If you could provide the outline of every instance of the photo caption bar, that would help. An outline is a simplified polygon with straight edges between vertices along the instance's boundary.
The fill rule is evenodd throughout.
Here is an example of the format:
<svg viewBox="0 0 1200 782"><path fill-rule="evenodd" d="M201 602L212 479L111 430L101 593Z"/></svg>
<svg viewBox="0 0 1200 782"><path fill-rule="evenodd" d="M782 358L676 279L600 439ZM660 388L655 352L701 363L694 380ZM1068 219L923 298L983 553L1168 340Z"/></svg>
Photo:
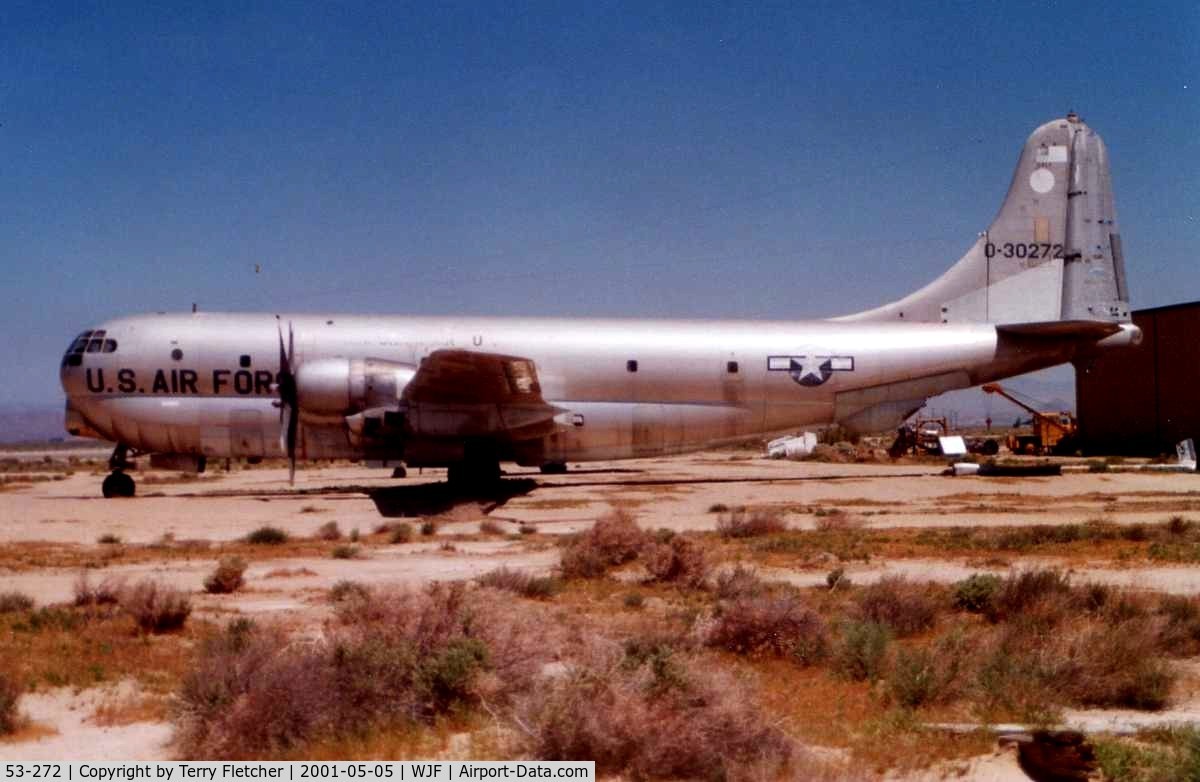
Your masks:
<svg viewBox="0 0 1200 782"><path fill-rule="evenodd" d="M20 762L3 763L2 780L50 780L66 782L221 782L240 780L281 780L287 782L299 782L327 780L365 780L369 782L453 782L457 780L576 780L595 782L595 765L594 761L479 761L255 762L203 762L174 761L170 762L103 763L73 762L56 763Z"/></svg>

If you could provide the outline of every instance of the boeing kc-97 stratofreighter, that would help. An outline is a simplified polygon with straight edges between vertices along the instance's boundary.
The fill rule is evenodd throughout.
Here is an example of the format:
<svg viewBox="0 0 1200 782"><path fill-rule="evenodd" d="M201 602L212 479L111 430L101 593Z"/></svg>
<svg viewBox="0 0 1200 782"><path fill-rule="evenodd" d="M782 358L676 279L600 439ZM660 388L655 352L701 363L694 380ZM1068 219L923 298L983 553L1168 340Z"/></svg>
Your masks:
<svg viewBox="0 0 1200 782"><path fill-rule="evenodd" d="M606 320L223 313L154 314L115 319L79 334L61 361L68 432L117 442L103 487L104 496L133 496L129 458L145 454L175 467L202 470L206 459L287 456L294 472L296 460L346 458L412 466L448 466L451 482L494 479L502 460L558 472L569 462L645 457L705 449L826 422L863 432L894 428L934 395L1084 358L1095 351L1137 343L1142 336L1130 319L1121 241L1116 222L1106 148L1099 136L1073 113L1040 126L1027 138L1001 211L960 260L922 289L877 309L823 321Z"/></svg>

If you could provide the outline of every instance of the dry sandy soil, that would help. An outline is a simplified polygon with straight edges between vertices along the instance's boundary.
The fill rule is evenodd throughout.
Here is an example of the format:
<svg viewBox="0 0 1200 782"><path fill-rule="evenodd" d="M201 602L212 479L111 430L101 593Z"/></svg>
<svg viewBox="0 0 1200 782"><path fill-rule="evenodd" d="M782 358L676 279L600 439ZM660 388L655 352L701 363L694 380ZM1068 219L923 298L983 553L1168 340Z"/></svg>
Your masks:
<svg viewBox="0 0 1200 782"><path fill-rule="evenodd" d="M1192 473L1078 472L1051 478L942 477L939 464L843 464L773 461L736 452L583 466L553 477L509 466L506 482L512 496L448 504L435 485L445 478L438 470L394 480L388 473L351 465L300 470L290 487L283 469L266 468L214 473L186 481L171 473L140 473L137 499L105 500L98 495L102 473L87 468L53 481L0 485L0 550L34 546L61 553L102 559L106 548L97 539L110 534L130 546L166 541L194 543L188 557L144 555L103 568L104 575L136 579L148 574L193 592L198 617L236 613L278 615L317 628L328 610L323 594L340 579L383 584L471 578L501 565L547 573L558 563L558 550L542 535L477 535L485 517L515 534L522 525L547 534L578 532L615 504L628 508L643 527L711 531L717 523L715 504L778 508L791 528L811 529L823 512L835 508L854 513L868 529L965 526L1057 525L1100 518L1119 524L1161 522L1173 514L1200 518L1200 476ZM50 690L25 697L22 709L42 730L26 731L22 740L0 743L0 758L62 757L66 747L74 757L164 758L169 730L164 723L146 722L103 728L88 720L98 701L116 696L92 689L79 692ZM201 584L216 562L203 546L235 540L266 524L306 538L327 522L367 534L399 513L438 512L438 536L398 545L371 545L356 559L331 559L326 552L256 556L246 574L247 586L235 595L205 596ZM987 563L964 557L876 557L846 566L856 584L899 572L921 580L955 581L980 570L1036 563L1065 566L1088 580L1187 594L1200 592L1200 567L1041 557ZM71 599L78 565L39 565L36 556L20 566L0 567L0 591L20 590L43 604ZM1000 752L920 778L1023 779L1009 754ZM763 576L803 584L823 583L828 569L763 568ZM1082 726L1126 726L1130 715L1079 712L1068 717ZM1190 697L1156 720L1191 720L1200 716L1200 704Z"/></svg>

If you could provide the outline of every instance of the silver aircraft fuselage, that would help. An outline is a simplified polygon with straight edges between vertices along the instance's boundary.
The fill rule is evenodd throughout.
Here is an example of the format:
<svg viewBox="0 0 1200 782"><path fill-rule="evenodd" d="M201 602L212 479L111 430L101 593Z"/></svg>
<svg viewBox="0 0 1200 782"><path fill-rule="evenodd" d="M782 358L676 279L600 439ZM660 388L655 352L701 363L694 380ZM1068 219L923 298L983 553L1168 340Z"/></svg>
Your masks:
<svg viewBox="0 0 1200 782"><path fill-rule="evenodd" d="M555 418L556 430L517 461L537 463L629 458L691 451L820 423L841 422L878 430L898 423L928 396L1071 360L1072 344L1042 339L1024 343L999 334L991 324L929 324L800 322L536 319L198 313L145 315L112 320L93 329L91 343L75 360L64 359L60 377L68 398L68 430L123 443L139 451L226 457L281 456L276 386L280 329L293 328L297 364L333 357L372 358L416 367L433 351L449 348L522 356L535 362L544 400L564 411ZM308 426L299 446L299 458L354 458L364 455L343 435L340 420L329 427L332 436L319 436L321 426ZM404 454L410 465L454 462L454 444L411 442Z"/></svg>
<svg viewBox="0 0 1200 782"><path fill-rule="evenodd" d="M889 304L833 320L800 322L454 318L196 313L119 318L80 335L64 355L60 379L67 394L67 431L116 441L106 495L131 496L133 482L121 474L126 450L180 456L200 464L201 457L363 458L371 461L450 466L453 476L495 475L501 459L558 471L566 461L614 459L686 452L818 424L837 423L860 433L896 427L931 396L1075 360L1096 350L1138 342L1141 333L1131 324L1123 247L1117 226L1107 149L1096 132L1071 112L1036 127L1022 147L1007 194L996 216L960 259L929 284Z"/></svg>

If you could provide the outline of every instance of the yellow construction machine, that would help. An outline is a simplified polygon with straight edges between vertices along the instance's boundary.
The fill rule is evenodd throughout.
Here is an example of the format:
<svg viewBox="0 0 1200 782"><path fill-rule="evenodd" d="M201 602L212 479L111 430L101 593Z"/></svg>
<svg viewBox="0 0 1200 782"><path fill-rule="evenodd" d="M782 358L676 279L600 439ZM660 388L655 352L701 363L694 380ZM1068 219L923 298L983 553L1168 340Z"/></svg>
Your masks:
<svg viewBox="0 0 1200 782"><path fill-rule="evenodd" d="M1077 433L1077 420L1070 411L1048 412L1040 411L1029 403L1020 399L1012 392L995 383L982 385L982 390L986 393L999 395L1026 411L1032 416L1032 434L1009 433L1005 443L1013 454L1064 454L1073 452Z"/></svg>

